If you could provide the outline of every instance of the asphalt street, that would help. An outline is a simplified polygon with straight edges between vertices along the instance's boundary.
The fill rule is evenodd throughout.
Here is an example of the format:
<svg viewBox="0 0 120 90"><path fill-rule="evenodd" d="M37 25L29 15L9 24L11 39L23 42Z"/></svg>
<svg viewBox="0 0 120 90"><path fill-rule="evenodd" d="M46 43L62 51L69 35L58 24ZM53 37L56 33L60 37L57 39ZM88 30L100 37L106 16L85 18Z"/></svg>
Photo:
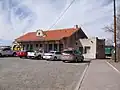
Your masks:
<svg viewBox="0 0 120 90"><path fill-rule="evenodd" d="M0 58L0 90L74 90L84 70L88 63L87 62L81 63L64 63L61 61L54 61L38 60L22 59L14 57L6 57L4 58Z"/></svg>

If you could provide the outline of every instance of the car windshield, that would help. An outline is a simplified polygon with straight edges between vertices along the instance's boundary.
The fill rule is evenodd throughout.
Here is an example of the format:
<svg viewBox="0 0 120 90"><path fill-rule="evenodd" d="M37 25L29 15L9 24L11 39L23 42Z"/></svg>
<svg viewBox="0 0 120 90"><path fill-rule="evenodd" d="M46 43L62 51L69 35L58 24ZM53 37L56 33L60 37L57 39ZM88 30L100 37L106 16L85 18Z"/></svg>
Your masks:
<svg viewBox="0 0 120 90"><path fill-rule="evenodd" d="M81 51L77 50L75 50L74 53L77 54L81 54Z"/></svg>
<svg viewBox="0 0 120 90"><path fill-rule="evenodd" d="M51 51L49 52L53 54L54 52L55 51Z"/></svg>
<svg viewBox="0 0 120 90"><path fill-rule="evenodd" d="M43 50L39 50L41 49L35 51L38 52L43 53Z"/></svg>
<svg viewBox="0 0 120 90"><path fill-rule="evenodd" d="M72 52L74 51L63 51L63 53L70 54L74 53Z"/></svg>

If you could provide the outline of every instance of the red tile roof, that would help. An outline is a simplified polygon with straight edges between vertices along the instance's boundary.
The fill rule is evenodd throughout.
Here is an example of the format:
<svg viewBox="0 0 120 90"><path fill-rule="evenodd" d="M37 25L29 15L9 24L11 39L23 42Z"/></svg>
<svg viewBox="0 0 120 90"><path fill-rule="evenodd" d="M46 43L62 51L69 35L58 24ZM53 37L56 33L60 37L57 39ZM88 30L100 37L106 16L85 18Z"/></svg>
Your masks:
<svg viewBox="0 0 120 90"><path fill-rule="evenodd" d="M75 32L81 28L67 28L69 29L64 29L54 30L44 31L44 34L47 36L44 37L36 36L36 32L30 32L24 35L19 37L19 38L16 39L16 41L38 41L43 40L47 41L52 40L59 40L65 37L69 37L70 36Z"/></svg>

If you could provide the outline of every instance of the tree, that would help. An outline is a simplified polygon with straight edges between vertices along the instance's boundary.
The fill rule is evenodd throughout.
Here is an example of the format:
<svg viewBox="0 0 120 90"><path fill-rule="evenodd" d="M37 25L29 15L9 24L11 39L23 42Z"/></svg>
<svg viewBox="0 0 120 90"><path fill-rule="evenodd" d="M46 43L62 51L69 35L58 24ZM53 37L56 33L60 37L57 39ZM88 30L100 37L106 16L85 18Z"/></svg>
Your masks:
<svg viewBox="0 0 120 90"><path fill-rule="evenodd" d="M112 40L108 38L105 42L105 45L110 46L114 43L113 42Z"/></svg>
<svg viewBox="0 0 120 90"><path fill-rule="evenodd" d="M117 35L117 43L120 43L120 12L119 12L118 11L117 20L117 33L116 31ZM109 25L111 26L105 26L104 29L105 31L110 33L114 35L114 24ZM120 11L120 8L119 10ZM110 40L110 39L109 38L109 40ZM112 39L112 41L113 41L113 40Z"/></svg>

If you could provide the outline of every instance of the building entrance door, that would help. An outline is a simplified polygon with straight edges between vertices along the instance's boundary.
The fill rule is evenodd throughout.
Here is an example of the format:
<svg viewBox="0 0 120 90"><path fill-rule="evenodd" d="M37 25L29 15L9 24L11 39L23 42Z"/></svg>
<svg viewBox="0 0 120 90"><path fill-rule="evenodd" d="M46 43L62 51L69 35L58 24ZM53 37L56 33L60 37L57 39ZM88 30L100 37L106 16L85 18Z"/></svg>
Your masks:
<svg viewBox="0 0 120 90"><path fill-rule="evenodd" d="M30 48L30 50L33 50L33 45L31 43Z"/></svg>

